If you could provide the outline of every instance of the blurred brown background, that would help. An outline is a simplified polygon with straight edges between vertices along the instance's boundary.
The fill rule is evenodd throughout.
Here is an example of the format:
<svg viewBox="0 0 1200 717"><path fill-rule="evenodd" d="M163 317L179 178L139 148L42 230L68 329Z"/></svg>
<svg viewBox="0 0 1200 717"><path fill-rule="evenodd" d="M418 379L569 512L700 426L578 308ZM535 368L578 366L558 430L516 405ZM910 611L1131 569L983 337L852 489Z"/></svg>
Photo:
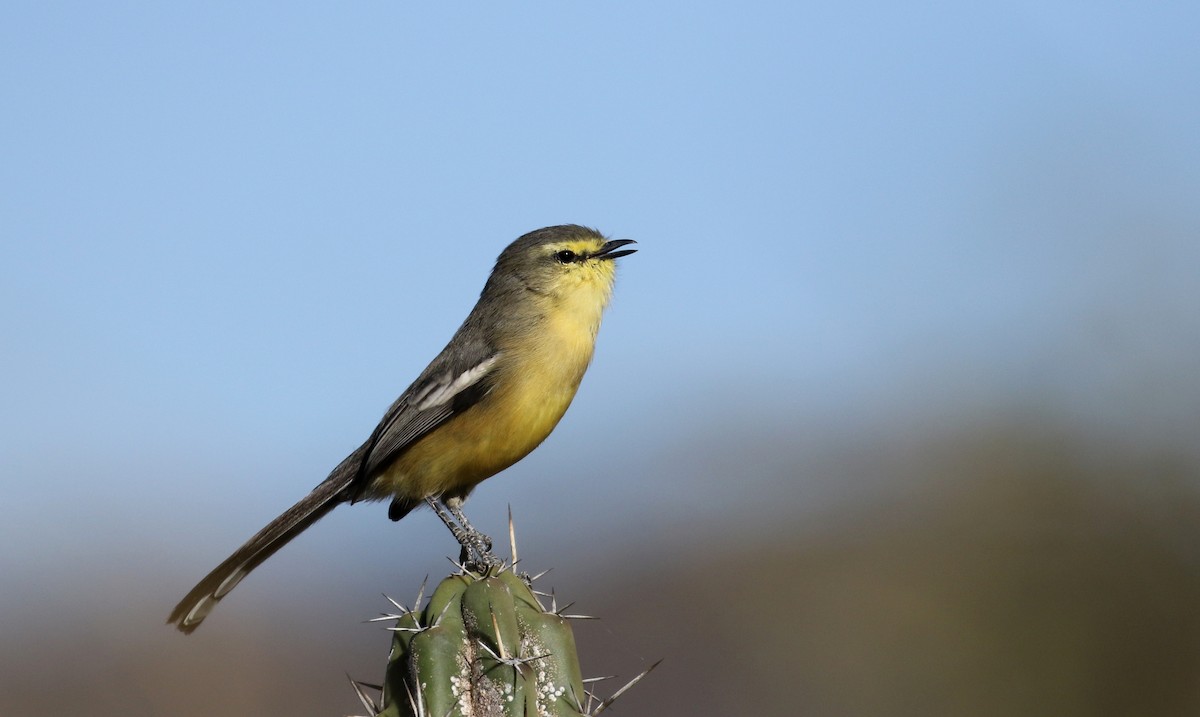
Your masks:
<svg viewBox="0 0 1200 717"><path fill-rule="evenodd" d="M875 489L804 522L783 520L764 501L762 522L746 515L717 526L666 518L656 534L629 538L623 551L604 547L623 539L620 515L588 537L591 549L558 550L553 537L520 541L528 569L554 568L540 585L602 620L575 623L585 667L592 675L620 674L602 693L662 657L662 666L618 703L616 714L901 715L1189 715L1200 711L1200 528L1196 464L1170 448L1103 439L1029 413L970 418L876 439L873 449L812 447L815 458L777 466L781 485L803 485L799 475L819 473L824 480L873 483ZM192 578L162 564L128 566L125 578L143 586L154 571L156 590L128 592L115 574L84 593L59 594L23 608L21 624L7 623L0 687L4 714L58 713L83 709L90 714L357 714L344 672L367 681L378 679L389 640L380 627L359 622L386 607L380 589L406 601L414 597L421 575L382 569L368 579L331 559L300 571L294 558L269 590L248 582L190 639L161 626L170 601ZM389 549L380 547L373 561L387 565ZM444 549L448 540L434 534L428 541ZM794 490L789 499L802 505L804 491ZM697 480L728 481L725 473Z"/></svg>

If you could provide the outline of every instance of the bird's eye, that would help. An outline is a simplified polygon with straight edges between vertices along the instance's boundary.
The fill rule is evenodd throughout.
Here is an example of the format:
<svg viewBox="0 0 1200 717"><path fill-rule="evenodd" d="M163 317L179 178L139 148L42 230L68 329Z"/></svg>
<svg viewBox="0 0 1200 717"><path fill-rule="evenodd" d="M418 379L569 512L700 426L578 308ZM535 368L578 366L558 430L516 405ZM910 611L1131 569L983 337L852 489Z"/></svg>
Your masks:
<svg viewBox="0 0 1200 717"><path fill-rule="evenodd" d="M574 252L570 250L562 250L555 253L554 256L556 260L563 264L573 263L578 260L578 255Z"/></svg>

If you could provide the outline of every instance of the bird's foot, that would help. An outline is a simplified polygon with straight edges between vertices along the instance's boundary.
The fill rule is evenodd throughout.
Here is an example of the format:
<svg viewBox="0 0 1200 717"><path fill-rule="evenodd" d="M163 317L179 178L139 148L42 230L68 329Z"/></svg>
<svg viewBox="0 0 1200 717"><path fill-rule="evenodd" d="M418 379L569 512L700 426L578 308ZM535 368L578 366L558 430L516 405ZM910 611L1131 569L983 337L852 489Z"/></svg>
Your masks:
<svg viewBox="0 0 1200 717"><path fill-rule="evenodd" d="M492 540L486 535L474 528L466 518L461 509L461 500L446 500L441 502L427 498L427 502L450 530L461 547L459 561L465 569L483 572L503 566L503 561L491 552Z"/></svg>
<svg viewBox="0 0 1200 717"><path fill-rule="evenodd" d="M504 561L491 552L491 540L485 534L474 532L455 537L459 540L461 546L460 557L460 563L467 569L473 572L487 572L492 569L502 567Z"/></svg>

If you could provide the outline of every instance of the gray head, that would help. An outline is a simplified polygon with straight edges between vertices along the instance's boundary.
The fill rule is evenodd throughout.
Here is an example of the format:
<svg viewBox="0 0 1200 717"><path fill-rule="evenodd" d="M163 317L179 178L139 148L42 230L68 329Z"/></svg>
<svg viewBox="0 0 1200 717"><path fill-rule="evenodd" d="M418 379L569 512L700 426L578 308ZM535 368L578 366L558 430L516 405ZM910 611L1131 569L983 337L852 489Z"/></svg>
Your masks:
<svg viewBox="0 0 1200 717"><path fill-rule="evenodd" d="M615 259L633 253L637 250L620 248L636 242L628 239L608 240L596 230L577 225L559 225L543 228L526 234L511 243L500 255L484 293L496 282L513 289L517 285L538 295L563 299L574 297L585 299L599 292L602 296L594 298L603 306L607 301L615 276Z"/></svg>

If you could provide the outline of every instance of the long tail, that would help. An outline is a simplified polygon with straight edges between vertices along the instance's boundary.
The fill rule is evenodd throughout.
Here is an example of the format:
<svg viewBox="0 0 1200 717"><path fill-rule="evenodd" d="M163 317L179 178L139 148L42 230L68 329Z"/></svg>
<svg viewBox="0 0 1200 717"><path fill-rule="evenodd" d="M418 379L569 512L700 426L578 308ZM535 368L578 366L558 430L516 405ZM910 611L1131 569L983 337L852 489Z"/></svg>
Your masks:
<svg viewBox="0 0 1200 717"><path fill-rule="evenodd" d="M357 474L357 467L363 448L345 459L331 474L307 496L273 520L200 581L174 609L168 619L168 624L175 624L180 631L190 634L212 610L220 599L230 592L248 573L299 534L341 503L350 500L348 489Z"/></svg>

